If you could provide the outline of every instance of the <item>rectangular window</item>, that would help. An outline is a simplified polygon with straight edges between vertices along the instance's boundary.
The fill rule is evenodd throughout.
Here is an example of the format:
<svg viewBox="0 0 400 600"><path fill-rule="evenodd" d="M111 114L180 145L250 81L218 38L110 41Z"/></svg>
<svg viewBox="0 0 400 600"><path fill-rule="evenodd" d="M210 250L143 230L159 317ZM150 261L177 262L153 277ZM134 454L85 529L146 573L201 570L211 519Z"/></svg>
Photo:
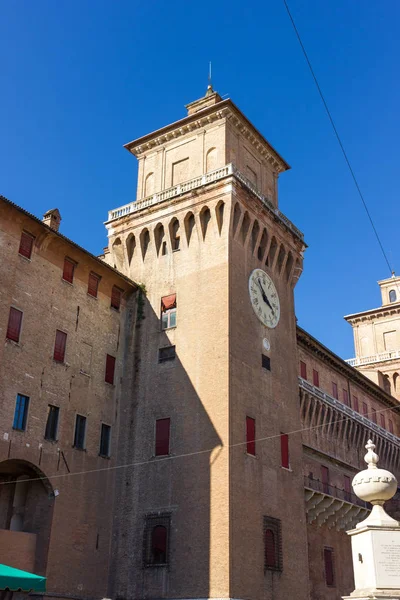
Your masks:
<svg viewBox="0 0 400 600"><path fill-rule="evenodd" d="M29 259L31 258L32 251L33 247L34 237L28 233L23 231L21 235L19 250L19 254Z"/></svg>
<svg viewBox="0 0 400 600"><path fill-rule="evenodd" d="M325 547L324 550L324 560L325 580L327 586L332 587L335 585L334 569L333 554L333 549Z"/></svg>
<svg viewBox="0 0 400 600"><path fill-rule="evenodd" d="M332 394L334 398L338 399L338 388L336 383L334 382L332 382Z"/></svg>
<svg viewBox="0 0 400 600"><path fill-rule="evenodd" d="M319 372L317 370L313 369L313 384L315 387L319 387Z"/></svg>
<svg viewBox="0 0 400 600"><path fill-rule="evenodd" d="M101 427L100 447L99 452L100 456L105 457L110 457L110 453L111 431L111 426L102 423Z"/></svg>
<svg viewBox="0 0 400 600"><path fill-rule="evenodd" d="M345 499L346 501L350 502L351 500L351 480L349 476L345 475L344 476L344 489L345 495L344 493Z"/></svg>
<svg viewBox="0 0 400 600"><path fill-rule="evenodd" d="M164 456L169 455L170 437L170 418L164 418L156 420L155 443L155 456Z"/></svg>
<svg viewBox="0 0 400 600"><path fill-rule="evenodd" d="M363 416L367 417L368 419L368 407L366 403L364 401L362 404Z"/></svg>
<svg viewBox="0 0 400 600"><path fill-rule="evenodd" d="M264 549L264 570L282 571L283 566L282 553L281 523L279 519L265 516L263 525Z"/></svg>
<svg viewBox="0 0 400 600"><path fill-rule="evenodd" d="M386 430L386 426L385 415L381 413L380 416L380 423L381 427L385 428Z"/></svg>
<svg viewBox="0 0 400 600"><path fill-rule="evenodd" d="M116 359L112 356L107 354L106 357L105 381L106 382L110 384L114 384L115 365Z"/></svg>
<svg viewBox="0 0 400 600"><path fill-rule="evenodd" d="M281 433L280 439L281 443L281 466L285 468L289 469L289 438L288 434Z"/></svg>
<svg viewBox="0 0 400 600"><path fill-rule="evenodd" d="M66 345L67 335L66 333L56 329L56 336L54 350L53 358L55 361L63 363L64 362Z"/></svg>
<svg viewBox="0 0 400 600"><path fill-rule="evenodd" d="M303 379L307 379L307 366L305 362L301 361L300 362L300 375Z"/></svg>
<svg viewBox="0 0 400 600"><path fill-rule="evenodd" d="M392 434L394 434L394 430L393 423L390 419L389 422L389 432Z"/></svg>
<svg viewBox="0 0 400 600"><path fill-rule="evenodd" d="M264 368L267 370L271 371L271 368L270 357L266 356L267 355L262 354L262 368Z"/></svg>
<svg viewBox="0 0 400 600"><path fill-rule="evenodd" d="M374 423L377 423L377 414L376 409L372 407L371 410L371 418Z"/></svg>
<svg viewBox="0 0 400 600"><path fill-rule="evenodd" d="M329 468L325 466L321 465L321 472L322 488L324 493L329 494Z"/></svg>
<svg viewBox="0 0 400 600"><path fill-rule="evenodd" d="M113 286L112 290L111 301L111 307L115 309L115 310L119 310L120 309L122 294L123 293L121 289L116 286Z"/></svg>
<svg viewBox="0 0 400 600"><path fill-rule="evenodd" d="M88 289L87 293L91 296L97 298L98 293L98 289L100 278L101 277L96 274L92 272L89 275L88 285Z"/></svg>
<svg viewBox="0 0 400 600"><path fill-rule="evenodd" d="M26 427L27 418L29 403L29 397L19 394L17 396L14 416L13 425L13 429L21 431L25 431Z"/></svg>
<svg viewBox="0 0 400 600"><path fill-rule="evenodd" d="M145 567L160 567L167 566L169 562L169 552L170 524L171 516L167 513L146 514L145 521L145 525L143 541L143 563Z"/></svg>
<svg viewBox="0 0 400 600"><path fill-rule="evenodd" d="M358 412L359 412L359 403L358 398L357 396L353 396L353 406L355 411Z"/></svg>
<svg viewBox="0 0 400 600"><path fill-rule="evenodd" d="M84 416L77 414L76 417L75 429L74 440L74 447L78 449L85 449L86 433L86 424L87 420Z"/></svg>
<svg viewBox="0 0 400 600"><path fill-rule="evenodd" d="M255 419L247 416L246 419L246 447L247 453L254 456L256 455L255 436Z"/></svg>
<svg viewBox="0 0 400 600"><path fill-rule="evenodd" d="M347 406L349 406L349 399L348 390L344 389L342 390L343 394L343 403Z"/></svg>
<svg viewBox="0 0 400 600"><path fill-rule="evenodd" d="M169 346L162 348L159 349L158 361L159 363L175 359L176 354L175 350L175 346L173 345L174 346Z"/></svg>
<svg viewBox="0 0 400 600"><path fill-rule="evenodd" d="M176 315L177 309L176 294L172 294L161 299L161 326L163 330L171 328L176 326Z"/></svg>
<svg viewBox="0 0 400 600"><path fill-rule="evenodd" d="M23 312L13 307L10 307L9 317L6 336L8 340L9 339L16 342L19 342L21 329L22 320Z"/></svg>
<svg viewBox="0 0 400 600"><path fill-rule="evenodd" d="M67 282L73 284L74 272L76 264L74 261L65 257L64 262L62 279Z"/></svg>
<svg viewBox="0 0 400 600"><path fill-rule="evenodd" d="M53 441L57 440L58 427L59 417L59 407L52 405L48 405L47 419L45 431L45 439Z"/></svg>

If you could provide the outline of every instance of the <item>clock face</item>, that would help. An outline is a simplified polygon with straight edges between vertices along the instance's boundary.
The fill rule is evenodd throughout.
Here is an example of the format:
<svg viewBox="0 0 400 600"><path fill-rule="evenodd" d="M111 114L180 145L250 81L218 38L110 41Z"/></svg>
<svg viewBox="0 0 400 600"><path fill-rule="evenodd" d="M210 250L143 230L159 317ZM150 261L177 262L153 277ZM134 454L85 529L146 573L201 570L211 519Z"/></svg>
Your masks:
<svg viewBox="0 0 400 600"><path fill-rule="evenodd" d="M267 273L260 269L254 269L250 275L249 280L249 292L250 298L254 311L261 322L266 326L270 328L275 328L279 322L280 314L280 304L278 294L274 284Z"/></svg>

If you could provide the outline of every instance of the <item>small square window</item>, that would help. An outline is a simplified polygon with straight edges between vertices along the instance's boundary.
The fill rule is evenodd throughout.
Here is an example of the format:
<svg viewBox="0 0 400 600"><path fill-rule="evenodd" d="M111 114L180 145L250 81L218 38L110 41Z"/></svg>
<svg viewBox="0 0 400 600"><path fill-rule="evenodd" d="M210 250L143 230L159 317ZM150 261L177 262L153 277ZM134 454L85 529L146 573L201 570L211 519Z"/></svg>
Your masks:
<svg viewBox="0 0 400 600"><path fill-rule="evenodd" d="M165 347L159 349L158 361L159 363L175 359L176 354L174 345L173 345Z"/></svg>
<svg viewBox="0 0 400 600"><path fill-rule="evenodd" d="M112 290L111 301L111 307L119 311L121 303L122 293L123 293L121 289L116 286L113 286Z"/></svg>
<svg viewBox="0 0 400 600"><path fill-rule="evenodd" d="M282 553L281 526L281 520L270 517L264 517L264 526L263 530L264 540L264 570L282 571L283 566Z"/></svg>
<svg viewBox="0 0 400 600"><path fill-rule="evenodd" d="M46 426L45 433L45 439L52 441L56 441L57 437L58 430L59 414L59 407L52 405L48 405L48 409Z"/></svg>
<svg viewBox="0 0 400 600"><path fill-rule="evenodd" d="M88 289L87 293L91 296L97 298L98 292L99 283L101 278L100 276L92 272L89 275L88 285Z"/></svg>
<svg viewBox="0 0 400 600"><path fill-rule="evenodd" d="M54 350L53 359L57 362L63 363L65 358L65 354L67 335L66 333L56 329L56 336Z"/></svg>
<svg viewBox="0 0 400 600"><path fill-rule="evenodd" d="M100 448L99 451L100 456L105 457L110 457L111 435L111 426L102 423L101 428Z"/></svg>
<svg viewBox="0 0 400 600"><path fill-rule="evenodd" d="M177 309L176 294L172 294L161 299L161 326L163 330L171 328L176 326L176 315Z"/></svg>
<svg viewBox="0 0 400 600"><path fill-rule="evenodd" d="M26 427L28 411L29 403L29 397L19 394L17 396L13 424L13 429L21 431L25 431Z"/></svg>
<svg viewBox="0 0 400 600"><path fill-rule="evenodd" d="M87 420L84 416L77 414L76 417L75 427L74 442L74 447L78 449L85 449L86 433L86 424Z"/></svg>
<svg viewBox="0 0 400 600"><path fill-rule="evenodd" d="M34 240L36 238L30 234L24 231L23 231L21 235L19 250L19 254L29 259L31 258Z"/></svg>
<svg viewBox="0 0 400 600"><path fill-rule="evenodd" d="M171 516L167 513L158 513L156 514L150 514L145 517L145 523L143 543L143 563L145 567L164 567L169 565L169 549L170 527Z"/></svg>
<svg viewBox="0 0 400 600"><path fill-rule="evenodd" d="M271 364L270 357L266 356L267 355L262 354L262 368L267 369L265 370L271 371Z"/></svg>
<svg viewBox="0 0 400 600"><path fill-rule="evenodd" d="M10 307L9 317L7 329L6 338L15 342L19 342L21 330L23 312L13 307Z"/></svg>

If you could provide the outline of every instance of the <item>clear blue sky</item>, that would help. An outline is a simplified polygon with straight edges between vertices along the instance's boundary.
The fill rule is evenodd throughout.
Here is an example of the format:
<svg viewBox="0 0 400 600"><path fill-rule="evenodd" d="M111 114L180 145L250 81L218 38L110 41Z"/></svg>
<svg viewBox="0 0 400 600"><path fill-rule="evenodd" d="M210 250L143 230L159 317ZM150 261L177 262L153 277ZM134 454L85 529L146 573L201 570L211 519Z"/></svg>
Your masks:
<svg viewBox="0 0 400 600"><path fill-rule="evenodd" d="M185 115L184 104L203 95L207 84L208 60L213 60L213 85L222 95L227 93L293 167L280 178L280 209L304 232L308 245L303 276L296 289L296 308L299 324L344 358L353 356L352 332L342 316L381 304L376 281L389 275L290 24L282 0L182 2L75 0L64 2L22 0L15 2L0 1L0 44L0 193L40 217L49 208L58 207L62 213L62 232L98 255L106 244L104 224L108 210L135 199L136 163L121 145ZM288 0L292 11L391 262L400 271L398 179L398 156L400 89L398 70L400 51L400 3L396 0L381 2L354 0Z"/></svg>

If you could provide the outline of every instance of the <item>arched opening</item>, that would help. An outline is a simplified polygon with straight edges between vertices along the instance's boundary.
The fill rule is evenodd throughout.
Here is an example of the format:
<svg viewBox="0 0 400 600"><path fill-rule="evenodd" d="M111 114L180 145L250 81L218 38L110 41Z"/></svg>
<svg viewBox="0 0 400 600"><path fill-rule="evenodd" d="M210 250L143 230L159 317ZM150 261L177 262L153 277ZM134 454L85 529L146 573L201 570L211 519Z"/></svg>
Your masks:
<svg viewBox="0 0 400 600"><path fill-rule="evenodd" d="M136 244L135 236L131 232L128 236L126 243L127 252L129 264L130 266L134 252Z"/></svg>
<svg viewBox="0 0 400 600"><path fill-rule="evenodd" d="M383 376L383 387L385 391L389 394L391 394L391 385L389 376L386 374L384 375Z"/></svg>
<svg viewBox="0 0 400 600"><path fill-rule="evenodd" d="M396 302L397 298L397 295L395 290L390 290L389 293L389 298L390 302Z"/></svg>
<svg viewBox="0 0 400 600"><path fill-rule="evenodd" d="M233 221L233 236L235 236L237 230L241 215L241 211L238 203L236 203L234 208Z"/></svg>
<svg viewBox="0 0 400 600"><path fill-rule="evenodd" d="M124 256L122 242L120 238L119 237L113 242L112 246L112 250L114 259L114 267L121 271L123 269L124 261Z"/></svg>
<svg viewBox="0 0 400 600"><path fill-rule="evenodd" d="M219 234L221 234L223 223L224 213L224 209L225 205L223 201L220 201L217 205L215 210L216 212L216 216Z"/></svg>
<svg viewBox="0 0 400 600"><path fill-rule="evenodd" d="M145 178L144 189L144 197L146 197L150 196L154 194L154 173L150 171Z"/></svg>
<svg viewBox="0 0 400 600"><path fill-rule="evenodd" d="M144 260L150 245L150 236L149 232L147 228L146 228L141 232L140 237L140 241L142 253L142 256L143 260Z"/></svg>
<svg viewBox="0 0 400 600"><path fill-rule="evenodd" d="M202 210L200 214L200 220L202 232L203 240L205 239L207 232L209 223L211 219L211 213L208 207L206 205Z"/></svg>
<svg viewBox="0 0 400 600"><path fill-rule="evenodd" d="M272 268L273 264L275 257L278 245L275 237L273 237L271 243L270 247L266 261L266 264Z"/></svg>
<svg viewBox="0 0 400 600"><path fill-rule="evenodd" d="M243 218L242 222L241 233L241 241L243 245L245 244L250 225L250 220L248 212L246 211Z"/></svg>
<svg viewBox="0 0 400 600"><path fill-rule="evenodd" d="M158 525L153 528L151 538L151 554L152 564L167 564L167 527L160 525Z"/></svg>
<svg viewBox="0 0 400 600"><path fill-rule="evenodd" d="M398 376L399 376L397 372L393 374L393 387L396 392L398 388Z"/></svg>
<svg viewBox="0 0 400 600"><path fill-rule="evenodd" d="M283 265L286 254L286 252L283 244L281 244L279 251L277 262L278 272L280 275Z"/></svg>
<svg viewBox="0 0 400 600"><path fill-rule="evenodd" d="M180 249L180 235L179 231L180 227L179 222L177 218L173 218L170 223L169 226L171 245L172 251L176 251Z"/></svg>
<svg viewBox="0 0 400 600"><path fill-rule="evenodd" d="M215 147L208 149L206 156L206 173L207 173L214 170L218 168L217 163L217 149Z"/></svg>
<svg viewBox="0 0 400 600"><path fill-rule="evenodd" d="M158 223L154 231L155 244L156 248L157 255L158 257L160 253L160 249L163 255L166 254L166 244L164 239L165 235L164 228L162 224Z"/></svg>
<svg viewBox="0 0 400 600"><path fill-rule="evenodd" d="M267 247L268 241L268 236L267 231L264 227L263 232L257 252L257 256L258 260L262 261Z"/></svg>
<svg viewBox="0 0 400 600"><path fill-rule="evenodd" d="M292 254L289 250L288 256L285 267L285 270L286 280L289 281L293 265L294 259Z"/></svg>
<svg viewBox="0 0 400 600"><path fill-rule="evenodd" d="M255 220L253 224L251 236L251 245L252 253L254 253L256 246L259 234L260 228L259 224L257 220Z"/></svg>
<svg viewBox="0 0 400 600"><path fill-rule="evenodd" d="M186 235L187 245L189 246L193 231L195 227L195 218L193 213L191 212L190 212L186 214L184 221L184 226Z"/></svg>

